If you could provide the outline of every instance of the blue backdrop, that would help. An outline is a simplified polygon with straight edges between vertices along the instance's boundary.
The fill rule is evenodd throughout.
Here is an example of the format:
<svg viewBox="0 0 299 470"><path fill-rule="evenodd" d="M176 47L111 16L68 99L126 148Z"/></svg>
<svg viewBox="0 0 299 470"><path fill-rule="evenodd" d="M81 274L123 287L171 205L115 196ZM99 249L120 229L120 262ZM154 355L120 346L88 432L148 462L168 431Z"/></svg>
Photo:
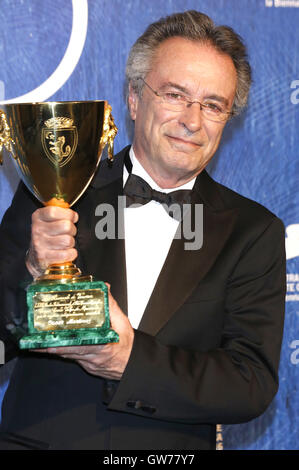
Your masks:
<svg viewBox="0 0 299 470"><path fill-rule="evenodd" d="M117 151L130 142L132 129L129 123L123 96L125 63L130 47L149 23L164 15L177 11L197 9L211 16L217 23L231 25L245 39L254 73L254 82L247 111L237 120L227 126L221 146L209 166L210 172L217 180L242 194L263 204L282 218L286 226L287 272L286 319L280 369L280 389L273 403L264 415L250 423L223 427L224 449L299 449L298 407L299 331L299 161L298 156L299 134L295 124L299 116L299 32L299 0L126 0L64 0L0 0L0 100L34 101L107 99L112 106L114 117L119 129L115 144ZM6 159L0 171L0 220L11 199L17 184L17 177L10 161ZM9 364L1 369L1 395L5 390L11 368Z"/></svg>

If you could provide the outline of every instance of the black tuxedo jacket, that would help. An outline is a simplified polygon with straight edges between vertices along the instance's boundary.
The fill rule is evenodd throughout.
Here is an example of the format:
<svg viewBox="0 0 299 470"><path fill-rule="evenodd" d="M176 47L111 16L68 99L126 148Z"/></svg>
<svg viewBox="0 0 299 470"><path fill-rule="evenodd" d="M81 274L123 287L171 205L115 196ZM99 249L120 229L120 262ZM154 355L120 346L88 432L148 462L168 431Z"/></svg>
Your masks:
<svg viewBox="0 0 299 470"><path fill-rule="evenodd" d="M19 445L56 449L215 449L215 424L245 422L261 414L273 399L278 387L278 368L283 326L285 287L284 227L281 221L264 207L237 194L214 181L204 170L196 180L192 203L203 203L203 247L195 251L184 249L185 239L174 239L135 336L132 352L121 381L108 381L88 374L76 364L62 359L26 352L20 354L3 403L2 431L18 434ZM83 271L111 284L112 293L125 313L127 312L124 239L99 240L95 235L95 227L100 218L95 215L98 204L108 203L118 208L118 196L122 194L123 160L128 148L118 154L111 169L105 160L90 186L74 208L79 214L77 245L79 255L76 263ZM20 284L30 278L24 264L24 257L30 241L30 217L38 204L21 183L2 224L0 242L1 330L8 358L13 352L13 344L6 328L9 318L25 315L24 293Z"/></svg>

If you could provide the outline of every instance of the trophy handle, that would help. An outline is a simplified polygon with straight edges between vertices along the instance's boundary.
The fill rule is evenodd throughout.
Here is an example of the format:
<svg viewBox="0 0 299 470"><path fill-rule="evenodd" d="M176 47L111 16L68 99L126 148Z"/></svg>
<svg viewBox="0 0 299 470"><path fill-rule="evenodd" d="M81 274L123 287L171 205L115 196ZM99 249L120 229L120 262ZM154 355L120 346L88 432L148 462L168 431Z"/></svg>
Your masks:
<svg viewBox="0 0 299 470"><path fill-rule="evenodd" d="M100 144L101 152L108 142L108 157L111 164L114 160L114 139L118 131L118 129L114 122L114 119L111 112L112 110L111 106L105 101L104 121L103 128L103 134L101 138Z"/></svg>
<svg viewBox="0 0 299 470"><path fill-rule="evenodd" d="M8 124L7 119L5 112L1 109L0 110L0 165L2 165L3 161L2 153L3 151L3 147L5 147L8 152L14 157L12 158L16 158L15 155L14 151L13 146L15 143L11 137L11 135L10 128Z"/></svg>

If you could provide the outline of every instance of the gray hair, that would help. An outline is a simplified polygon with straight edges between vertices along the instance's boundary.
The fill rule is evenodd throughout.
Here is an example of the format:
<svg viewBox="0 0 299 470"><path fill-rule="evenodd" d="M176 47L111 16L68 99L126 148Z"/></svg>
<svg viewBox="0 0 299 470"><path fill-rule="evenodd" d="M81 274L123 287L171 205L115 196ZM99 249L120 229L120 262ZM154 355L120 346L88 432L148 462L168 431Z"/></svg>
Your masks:
<svg viewBox="0 0 299 470"><path fill-rule="evenodd" d="M237 86L235 98L232 110L234 114L237 114L246 106L251 83L251 68L247 58L246 48L240 36L231 28L227 26L216 26L212 20L206 15L195 10L192 10L181 13L176 13L161 19L156 22L149 25L144 34L140 36L132 47L128 59L126 69L126 74L127 84L131 84L133 90L140 97L142 93L143 83L141 79L145 79L151 68L152 61L159 45L165 40L172 37L182 37L191 40L209 44L213 46L216 50L231 57L237 73Z"/></svg>

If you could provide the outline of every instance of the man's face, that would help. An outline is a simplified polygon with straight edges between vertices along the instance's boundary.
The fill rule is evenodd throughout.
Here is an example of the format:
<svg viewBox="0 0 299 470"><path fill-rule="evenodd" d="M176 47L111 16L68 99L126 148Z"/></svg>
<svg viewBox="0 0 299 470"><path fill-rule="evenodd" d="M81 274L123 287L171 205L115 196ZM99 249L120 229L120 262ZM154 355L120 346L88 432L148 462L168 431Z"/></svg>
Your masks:
<svg viewBox="0 0 299 470"><path fill-rule="evenodd" d="M225 123L210 121L203 117L200 105L195 103L179 112L167 109L160 99L145 84L141 99L131 89L129 95L129 104L131 116L135 123L135 132L133 145L135 153L140 162L156 182L163 188L177 186L188 181L201 172L217 150ZM166 40L158 47L151 68L145 79L151 88L159 92L167 91L182 92L192 100L197 100L201 102L212 101L219 104L220 100L225 103L226 109L230 111L234 100L237 82L237 74L231 58L215 50L212 46L178 37L174 37Z"/></svg>

